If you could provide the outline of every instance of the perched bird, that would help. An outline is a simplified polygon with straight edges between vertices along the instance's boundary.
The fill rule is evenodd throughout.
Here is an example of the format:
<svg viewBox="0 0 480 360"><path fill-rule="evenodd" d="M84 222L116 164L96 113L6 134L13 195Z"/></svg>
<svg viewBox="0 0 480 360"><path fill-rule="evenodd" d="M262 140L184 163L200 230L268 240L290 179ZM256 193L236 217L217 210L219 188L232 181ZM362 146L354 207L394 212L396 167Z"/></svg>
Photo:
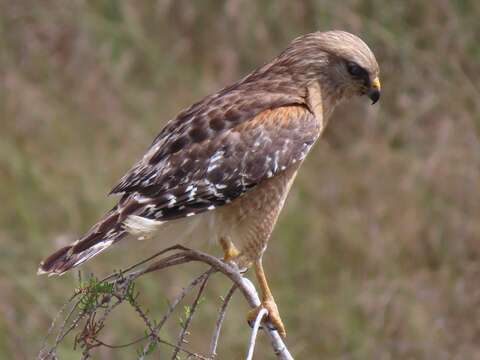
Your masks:
<svg viewBox="0 0 480 360"><path fill-rule="evenodd" d="M235 262L241 269L254 265L261 292L262 305L268 310L269 319L283 337L285 330L264 273L261 260L269 238L300 165L325 127L332 112L337 104L356 95L367 95L375 104L380 98L379 66L371 50L359 37L343 31L313 32L298 37L277 57L233 84L183 110L163 128L140 161L132 167L112 190L110 194L121 194L118 204L108 212L85 234L72 244L58 250L41 263L39 273L61 274L89 259L130 234L140 237L149 236L168 222L182 218L186 221L199 217L213 225L214 235L224 251L224 259ZM260 307L248 315L254 319Z"/></svg>

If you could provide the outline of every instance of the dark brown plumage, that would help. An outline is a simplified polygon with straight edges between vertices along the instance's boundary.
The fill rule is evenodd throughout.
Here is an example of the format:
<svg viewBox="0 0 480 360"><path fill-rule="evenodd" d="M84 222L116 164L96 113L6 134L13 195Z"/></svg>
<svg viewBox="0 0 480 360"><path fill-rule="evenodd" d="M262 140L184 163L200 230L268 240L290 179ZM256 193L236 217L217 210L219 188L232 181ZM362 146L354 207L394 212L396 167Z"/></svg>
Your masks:
<svg viewBox="0 0 480 360"><path fill-rule="evenodd" d="M333 109L342 100L353 96L367 94L375 103L380 96L379 69L374 56L366 44L354 35L340 31L307 34L296 39L276 58L235 83L189 107L168 123L155 139L145 155L112 189L111 194L122 194L119 203L75 243L55 252L40 265L39 273L60 274L85 261L131 233L142 237L155 230L167 221L189 217L208 212L217 223L216 236L224 248L226 257L247 266L254 261L264 294L264 305L268 307L272 318L282 332L283 327L267 285L260 262L269 237L300 164L324 128Z"/></svg>

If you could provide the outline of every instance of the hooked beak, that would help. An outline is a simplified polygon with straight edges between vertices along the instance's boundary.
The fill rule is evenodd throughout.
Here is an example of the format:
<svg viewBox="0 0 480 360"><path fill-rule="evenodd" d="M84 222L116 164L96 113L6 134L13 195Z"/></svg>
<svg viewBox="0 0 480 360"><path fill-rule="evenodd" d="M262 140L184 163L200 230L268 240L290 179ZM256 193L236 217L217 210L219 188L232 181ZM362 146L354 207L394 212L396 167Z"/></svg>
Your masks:
<svg viewBox="0 0 480 360"><path fill-rule="evenodd" d="M372 100L372 105L376 103L380 98L381 91L380 93L381 87L380 82L378 77L376 77L371 83L371 85L367 93L368 97Z"/></svg>

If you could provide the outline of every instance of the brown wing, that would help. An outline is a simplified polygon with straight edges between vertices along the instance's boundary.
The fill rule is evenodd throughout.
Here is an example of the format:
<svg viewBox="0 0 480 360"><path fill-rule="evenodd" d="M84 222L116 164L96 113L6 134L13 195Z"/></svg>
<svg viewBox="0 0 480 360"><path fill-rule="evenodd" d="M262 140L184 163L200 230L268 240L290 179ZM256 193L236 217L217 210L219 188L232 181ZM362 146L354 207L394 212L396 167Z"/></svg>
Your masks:
<svg viewBox="0 0 480 360"><path fill-rule="evenodd" d="M286 169L304 158L319 134L319 123L307 107L302 105L292 106L283 106L263 111L250 119L228 129L213 137L208 137L204 141L188 144L178 151L167 156L155 173L145 177L135 185L127 188L133 190L130 196L142 205L135 215L158 220L168 220L197 214L231 202L263 181Z"/></svg>

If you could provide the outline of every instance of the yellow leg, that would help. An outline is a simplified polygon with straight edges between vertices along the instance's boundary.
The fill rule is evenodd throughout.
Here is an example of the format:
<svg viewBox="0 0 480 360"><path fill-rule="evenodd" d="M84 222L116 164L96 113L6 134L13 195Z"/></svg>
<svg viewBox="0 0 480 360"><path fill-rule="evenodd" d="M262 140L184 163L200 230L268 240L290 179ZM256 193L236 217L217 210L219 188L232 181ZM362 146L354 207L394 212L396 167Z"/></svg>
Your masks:
<svg viewBox="0 0 480 360"><path fill-rule="evenodd" d="M237 257L240 253L231 241L222 237L220 240L220 243L222 247L224 254L224 261L227 262Z"/></svg>
<svg viewBox="0 0 480 360"><path fill-rule="evenodd" d="M286 331L282 321L280 317L278 309L272 294L269 288L265 274L263 269L262 260L258 259L254 264L257 280L259 284L261 295L261 305L258 307L250 311L247 316L247 320L251 323L256 319L257 315L261 308L264 308L268 310L268 319L273 325L281 336L284 338L286 337Z"/></svg>

